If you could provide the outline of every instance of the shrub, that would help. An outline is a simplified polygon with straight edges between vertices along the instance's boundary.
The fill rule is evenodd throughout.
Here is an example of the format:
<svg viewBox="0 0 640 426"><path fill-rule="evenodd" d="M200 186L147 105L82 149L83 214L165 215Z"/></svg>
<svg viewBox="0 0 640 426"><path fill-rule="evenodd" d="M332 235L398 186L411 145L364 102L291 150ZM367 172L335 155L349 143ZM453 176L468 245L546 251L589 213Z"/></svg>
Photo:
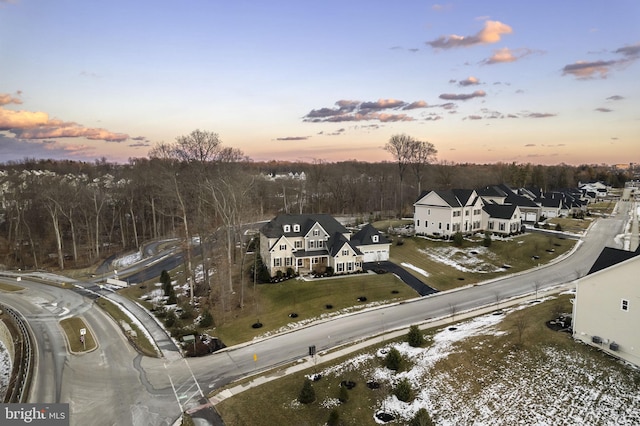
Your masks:
<svg viewBox="0 0 640 426"><path fill-rule="evenodd" d="M385 358L384 363L385 367L391 370L397 371L401 370L403 365L404 361L401 354L396 348L392 348L387 354Z"/></svg>
<svg viewBox="0 0 640 426"><path fill-rule="evenodd" d="M349 398L349 394L348 390L346 386L340 386L339 394L338 398L341 403L345 403L348 402Z"/></svg>
<svg viewBox="0 0 640 426"><path fill-rule="evenodd" d="M414 392L408 379L404 378L399 381L394 390L393 393L399 400L405 402L409 402L413 400L414 396Z"/></svg>
<svg viewBox="0 0 640 426"><path fill-rule="evenodd" d="M562 227L560 223L558 223L557 225L556 223L555 230L556 231L560 232L562 231Z"/></svg>
<svg viewBox="0 0 640 426"><path fill-rule="evenodd" d="M483 244L484 247L490 247L492 242L491 233L487 231L484 235Z"/></svg>
<svg viewBox="0 0 640 426"><path fill-rule="evenodd" d="M338 410L334 409L330 412L327 422L327 426L338 426L340 423L339 414Z"/></svg>
<svg viewBox="0 0 640 426"><path fill-rule="evenodd" d="M415 347L419 347L423 346L425 341L420 329L417 325L412 325L409 330L407 337L407 341L410 346Z"/></svg>
<svg viewBox="0 0 640 426"><path fill-rule="evenodd" d="M422 408L417 411L415 415L410 422L408 426L433 426L434 424L427 410Z"/></svg>
<svg viewBox="0 0 640 426"><path fill-rule="evenodd" d="M207 310L205 310L202 314L200 319L199 324L202 327L208 327L212 326L214 322L212 314Z"/></svg>
<svg viewBox="0 0 640 426"><path fill-rule="evenodd" d="M164 325L168 328L170 328L176 325L177 319L174 312L172 311L168 311L164 320Z"/></svg>
<svg viewBox="0 0 640 426"><path fill-rule="evenodd" d="M303 386L300 392L298 397L298 401L303 404L308 404L314 402L316 398L315 391L310 380L309 379L305 379Z"/></svg>
<svg viewBox="0 0 640 426"><path fill-rule="evenodd" d="M331 266L327 266L325 272L328 276L330 276L334 275L334 268Z"/></svg>
<svg viewBox="0 0 640 426"><path fill-rule="evenodd" d="M457 232L453 235L453 239L454 245L459 247L462 246L463 242L463 236L461 232Z"/></svg>

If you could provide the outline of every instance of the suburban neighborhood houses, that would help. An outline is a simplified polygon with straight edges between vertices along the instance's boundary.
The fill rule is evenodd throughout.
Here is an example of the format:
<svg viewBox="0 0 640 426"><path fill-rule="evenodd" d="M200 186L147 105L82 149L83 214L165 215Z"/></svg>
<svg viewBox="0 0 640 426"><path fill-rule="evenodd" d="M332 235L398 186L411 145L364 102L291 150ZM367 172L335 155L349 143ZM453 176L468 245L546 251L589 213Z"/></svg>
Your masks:
<svg viewBox="0 0 640 426"><path fill-rule="evenodd" d="M637 329L640 322L640 288L637 278L640 274L640 248L636 248L634 252L611 248L605 248L587 275L578 281L576 287L576 295L573 307L573 337L585 343L596 347L614 356L640 367L640 334Z"/></svg>
<svg viewBox="0 0 640 426"><path fill-rule="evenodd" d="M545 192L538 190L521 189L515 190L506 185L502 184L475 190L466 189L432 190L423 192L414 204L414 224L416 234L448 239L458 232L464 235L485 231L498 235L506 236L521 232L523 222L536 223L542 219L585 213L588 201L579 191Z"/></svg>
<svg viewBox="0 0 640 426"><path fill-rule="evenodd" d="M363 271L363 262L388 260L391 242L370 225L366 225L354 235L334 218L326 214L285 214L277 216L260 229L260 255L271 276L298 274L321 273L331 270L338 275Z"/></svg>

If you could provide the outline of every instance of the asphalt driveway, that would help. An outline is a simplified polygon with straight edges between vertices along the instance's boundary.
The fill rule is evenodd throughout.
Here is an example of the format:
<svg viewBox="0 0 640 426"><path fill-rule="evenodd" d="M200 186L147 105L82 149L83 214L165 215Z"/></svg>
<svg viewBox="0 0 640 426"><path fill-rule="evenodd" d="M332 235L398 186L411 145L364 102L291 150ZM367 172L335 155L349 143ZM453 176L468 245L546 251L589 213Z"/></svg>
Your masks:
<svg viewBox="0 0 640 426"><path fill-rule="evenodd" d="M395 263L388 261L382 261L380 262L374 262L364 263L363 268L365 270L370 270L374 271L381 270L392 273L399 277L403 282L413 288L420 296L424 296L438 292L434 289L433 289L416 277Z"/></svg>

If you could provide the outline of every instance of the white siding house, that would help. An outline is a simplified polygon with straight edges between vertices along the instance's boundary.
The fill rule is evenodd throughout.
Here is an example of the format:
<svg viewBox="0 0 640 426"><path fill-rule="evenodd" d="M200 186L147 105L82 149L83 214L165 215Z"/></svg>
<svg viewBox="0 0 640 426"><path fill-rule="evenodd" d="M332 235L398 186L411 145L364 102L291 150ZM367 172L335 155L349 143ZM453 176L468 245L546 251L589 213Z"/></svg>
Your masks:
<svg viewBox="0 0 640 426"><path fill-rule="evenodd" d="M483 202L474 190L458 189L440 191L424 191L414 204L414 225L416 234L420 234L438 237L450 238L453 234L460 232L465 235L474 233L482 230L482 212Z"/></svg>
<svg viewBox="0 0 640 426"><path fill-rule="evenodd" d="M640 333L637 329L640 325L640 285L637 280L640 275L640 250L632 252L609 248L605 248L589 273L578 281L576 287L576 295L573 307L573 337L585 343L596 347L614 356L640 367Z"/></svg>

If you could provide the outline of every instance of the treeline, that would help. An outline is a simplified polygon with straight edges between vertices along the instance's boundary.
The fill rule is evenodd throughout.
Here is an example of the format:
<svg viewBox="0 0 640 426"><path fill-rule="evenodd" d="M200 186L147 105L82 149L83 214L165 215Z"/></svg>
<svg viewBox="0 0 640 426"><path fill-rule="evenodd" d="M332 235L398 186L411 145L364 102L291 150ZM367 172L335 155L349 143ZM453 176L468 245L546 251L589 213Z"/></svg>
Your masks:
<svg viewBox="0 0 640 426"><path fill-rule="evenodd" d="M144 241L164 237L175 237L187 242L199 237L199 241L215 238L218 253L211 257L216 263L217 279L224 278L233 292L232 266L236 261L236 247L241 235L240 225L270 218L279 213L326 213L361 217L365 220L410 214L420 189L475 188L503 182L515 187L537 187L547 190L575 187L579 181L601 180L613 186L621 186L628 177L623 174L613 173L606 167L557 165L553 166L507 163L482 165L441 162L426 165L416 174L408 170L401 179L396 162L369 163L352 160L337 162L253 162L239 150L223 146L216 133L196 131L173 142L156 146L146 158L133 158L126 164L112 164L103 159L91 163L71 161L31 160L5 164L0 167L0 262L9 268L77 267L92 264L114 252L138 249ZM266 176L291 173L304 174L304 179L273 179ZM187 250L187 270L192 271L191 250Z"/></svg>

